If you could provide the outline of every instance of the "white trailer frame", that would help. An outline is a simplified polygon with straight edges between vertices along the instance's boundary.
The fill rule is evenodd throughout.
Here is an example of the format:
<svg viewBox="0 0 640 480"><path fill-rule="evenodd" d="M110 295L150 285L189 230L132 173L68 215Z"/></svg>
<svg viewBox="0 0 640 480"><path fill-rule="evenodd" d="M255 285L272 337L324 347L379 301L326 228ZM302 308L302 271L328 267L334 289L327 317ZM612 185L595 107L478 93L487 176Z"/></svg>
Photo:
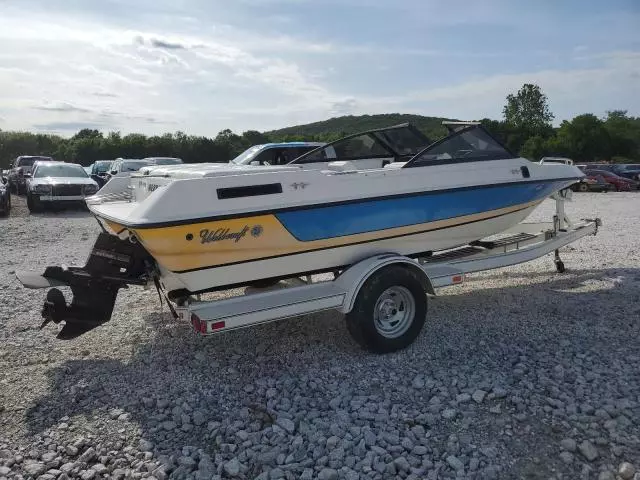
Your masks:
<svg viewBox="0 0 640 480"><path fill-rule="evenodd" d="M329 280L318 280L319 276L297 277L298 285L282 288L260 289L256 292L220 300L204 301L191 297L175 309L179 319L191 323L195 331L202 335L210 335L282 319L333 309L348 315L352 310L363 284L377 272L390 265L401 265L417 273L427 294L436 295L434 289L464 283L466 274L520 264L555 251L554 261L559 272L565 271L559 256L559 249L583 237L596 234L601 223L599 218L582 220L575 223L570 222L564 211L564 202L571 199L571 191L567 189L552 196L556 203L556 211L551 222L533 223L522 223L502 233L498 239L478 242L466 246L413 258L392 253L374 255L347 268Z"/></svg>

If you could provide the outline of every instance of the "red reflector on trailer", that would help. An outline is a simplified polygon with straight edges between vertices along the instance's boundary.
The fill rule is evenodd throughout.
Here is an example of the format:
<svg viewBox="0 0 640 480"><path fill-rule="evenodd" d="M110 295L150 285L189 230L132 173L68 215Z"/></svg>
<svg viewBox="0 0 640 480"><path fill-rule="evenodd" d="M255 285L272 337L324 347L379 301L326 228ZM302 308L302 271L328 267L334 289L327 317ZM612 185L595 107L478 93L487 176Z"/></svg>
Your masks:
<svg viewBox="0 0 640 480"><path fill-rule="evenodd" d="M452 277L452 282L455 283L461 283L463 280L463 276L461 275L457 275Z"/></svg>
<svg viewBox="0 0 640 480"><path fill-rule="evenodd" d="M196 332L200 332L202 327L201 328L202 323L198 316L196 314L192 314L191 317L191 322L193 327Z"/></svg>
<svg viewBox="0 0 640 480"><path fill-rule="evenodd" d="M220 329L225 328L225 321L218 321L220 322L216 322L211 325L212 330L216 330Z"/></svg>

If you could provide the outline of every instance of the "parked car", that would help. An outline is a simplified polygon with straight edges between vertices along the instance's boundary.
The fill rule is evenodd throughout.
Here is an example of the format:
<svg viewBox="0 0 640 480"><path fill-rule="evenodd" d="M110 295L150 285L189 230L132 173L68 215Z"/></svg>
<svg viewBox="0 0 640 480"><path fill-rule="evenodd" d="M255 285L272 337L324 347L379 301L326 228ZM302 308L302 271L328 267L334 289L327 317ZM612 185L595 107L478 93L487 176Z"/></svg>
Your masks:
<svg viewBox="0 0 640 480"><path fill-rule="evenodd" d="M612 171L618 175L635 181L640 181L640 164L615 164Z"/></svg>
<svg viewBox="0 0 640 480"><path fill-rule="evenodd" d="M49 161L37 161L34 165L32 174L27 174L27 205L30 212L40 211L44 206L55 205L66 205L83 202L86 197L95 194L99 189L98 185L86 172L81 165L72 163Z"/></svg>
<svg viewBox="0 0 640 480"><path fill-rule="evenodd" d="M615 164L611 164L605 163L606 164L598 163L591 163L587 164L583 164L575 165L579 168L584 171L585 170L602 170L612 172L614 173Z"/></svg>
<svg viewBox="0 0 640 480"><path fill-rule="evenodd" d="M640 183L620 176L612 172L606 170L594 169L584 170L585 175L589 176L600 175L604 178L606 182L612 184L616 191L624 191L637 190Z"/></svg>
<svg viewBox="0 0 640 480"><path fill-rule="evenodd" d="M602 175L591 175L585 177L578 182L572 185L571 187L573 191L588 192L594 191L595 192L607 192L616 188L612 184L607 182Z"/></svg>
<svg viewBox="0 0 640 480"><path fill-rule="evenodd" d="M156 165L172 165L181 164L184 162L180 158L170 157L146 157L142 160L148 161Z"/></svg>
<svg viewBox="0 0 640 480"><path fill-rule="evenodd" d="M31 156L23 155L17 157L14 161L11 168L8 179L10 190L14 193L20 194L25 191L26 179L26 175L31 173L34 162L39 160L54 161L53 157L41 156Z"/></svg>
<svg viewBox="0 0 640 480"><path fill-rule="evenodd" d="M8 186L8 178L0 173L0 216L8 216L10 212L11 208L11 194L10 190Z"/></svg>
<svg viewBox="0 0 640 480"><path fill-rule="evenodd" d="M106 181L115 176L129 176L133 172L140 170L140 168L147 166L154 165L153 163L147 160L139 159L132 159L116 158L111 165L108 172L105 177Z"/></svg>
<svg viewBox="0 0 640 480"><path fill-rule="evenodd" d="M89 175L98 185L101 188L108 180L107 176L113 162L112 160L97 160L90 166L89 170L85 169Z"/></svg>
<svg viewBox="0 0 640 480"><path fill-rule="evenodd" d="M273 143L251 146L229 162L237 165L283 165L308 152L326 144L318 142L286 142L284 143Z"/></svg>

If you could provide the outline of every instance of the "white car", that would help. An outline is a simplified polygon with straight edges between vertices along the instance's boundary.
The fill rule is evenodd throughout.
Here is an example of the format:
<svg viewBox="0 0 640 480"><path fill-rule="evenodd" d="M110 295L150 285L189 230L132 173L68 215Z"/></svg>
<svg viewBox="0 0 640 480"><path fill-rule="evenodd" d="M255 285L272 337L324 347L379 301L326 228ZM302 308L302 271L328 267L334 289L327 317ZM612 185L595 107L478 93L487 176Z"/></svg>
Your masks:
<svg viewBox="0 0 640 480"><path fill-rule="evenodd" d="M84 202L85 198L95 194L99 188L97 183L91 179L82 166L77 164L55 161L35 161L31 174L26 174L27 205L30 212L38 212L46 205L58 205Z"/></svg>
<svg viewBox="0 0 640 480"><path fill-rule="evenodd" d="M156 166L156 164L146 159L139 159L117 158L112 163L106 175L107 182L111 178L117 176L119 177L124 176L129 176L133 173L139 171L142 167L151 166Z"/></svg>
<svg viewBox="0 0 640 480"><path fill-rule="evenodd" d="M243 152L233 159L229 161L230 164L239 165L285 165L300 156L326 144L319 142L284 142L280 143L273 143L254 145Z"/></svg>

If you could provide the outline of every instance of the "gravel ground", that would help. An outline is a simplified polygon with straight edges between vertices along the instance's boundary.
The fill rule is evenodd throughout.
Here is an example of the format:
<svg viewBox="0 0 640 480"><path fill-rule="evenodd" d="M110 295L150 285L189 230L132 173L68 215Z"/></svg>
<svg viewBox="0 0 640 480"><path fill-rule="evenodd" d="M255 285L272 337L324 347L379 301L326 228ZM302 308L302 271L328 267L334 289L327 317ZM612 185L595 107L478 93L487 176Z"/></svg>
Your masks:
<svg viewBox="0 0 640 480"><path fill-rule="evenodd" d="M566 210L575 218L601 216L605 225L597 236L584 238L561 252L568 272L557 275L550 255L524 265L473 275L464 285L443 289L429 303L428 321L419 339L405 351L381 356L364 353L349 337L342 317L331 312L283 321L209 338L196 337L188 327L175 323L159 305L156 291L136 288L120 292L113 321L71 342L55 340L56 325L39 330L39 312L45 292L21 289L13 274L14 269L41 269L48 264L83 263L98 231L96 221L83 211L28 215L23 199L14 198L14 212L0 224L0 479L138 478L215 479L313 479L401 478L640 479L640 363L640 216L637 193L576 194ZM547 219L554 205L546 201L531 217Z"/></svg>

